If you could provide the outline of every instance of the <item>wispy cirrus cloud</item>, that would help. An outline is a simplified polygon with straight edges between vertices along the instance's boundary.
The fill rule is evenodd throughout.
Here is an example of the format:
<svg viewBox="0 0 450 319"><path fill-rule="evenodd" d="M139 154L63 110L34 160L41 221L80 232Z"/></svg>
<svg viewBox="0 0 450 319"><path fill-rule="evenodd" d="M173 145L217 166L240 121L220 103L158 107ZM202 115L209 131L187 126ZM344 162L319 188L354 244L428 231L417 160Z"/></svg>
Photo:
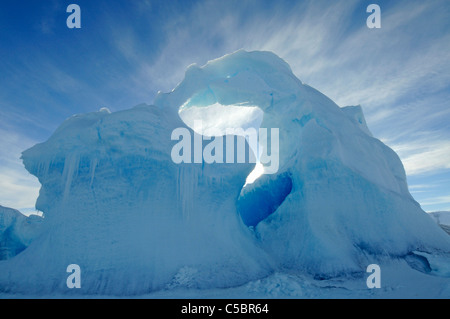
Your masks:
<svg viewBox="0 0 450 319"><path fill-rule="evenodd" d="M450 203L450 195L448 196L441 196L428 198L427 200L423 201L423 203L421 204L428 206L426 205L431 205L446 204ZM450 204L448 207L450 208Z"/></svg>
<svg viewBox="0 0 450 319"><path fill-rule="evenodd" d="M0 128L0 144L2 147L0 154L0 177L1 205L11 207L15 207L19 209L34 207L37 196L39 191L40 185L37 179L26 171L20 161L21 152L25 149L34 145L36 141L29 139L25 139L19 134Z"/></svg>
<svg viewBox="0 0 450 319"><path fill-rule="evenodd" d="M450 140L436 140L425 139L421 140L409 141L402 144L391 145L392 147L399 155L402 159L403 164L408 175L422 174L424 173L431 172L442 169L450 169Z"/></svg>

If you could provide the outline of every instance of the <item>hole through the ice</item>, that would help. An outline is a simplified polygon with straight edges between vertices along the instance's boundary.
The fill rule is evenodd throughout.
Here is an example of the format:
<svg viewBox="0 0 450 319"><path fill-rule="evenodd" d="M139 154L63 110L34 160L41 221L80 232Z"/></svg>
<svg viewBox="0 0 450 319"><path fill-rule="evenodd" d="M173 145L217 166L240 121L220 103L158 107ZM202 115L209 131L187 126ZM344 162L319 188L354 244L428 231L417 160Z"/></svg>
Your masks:
<svg viewBox="0 0 450 319"><path fill-rule="evenodd" d="M224 105L217 103L205 106L192 106L190 99L184 105L180 107L179 115L183 122L197 133L206 136L210 136L209 132L214 132L213 136L221 136L226 135L228 129L242 129L242 135L247 139L250 149L255 156L257 162L254 169L249 175L246 180L245 185L253 183L258 178L264 174L264 166L258 162L259 155L257 150L259 145L254 145L250 142L247 129L254 129L257 133L262 123L264 112L257 106L250 105L247 103L228 105ZM262 151L260 148L259 153Z"/></svg>
<svg viewBox="0 0 450 319"><path fill-rule="evenodd" d="M287 196L291 193L293 185L292 180L288 173L277 175L278 176L269 175L265 175L252 185L243 188L237 202L238 211L245 225L250 226L255 226L260 222L265 219L277 210L279 206L283 203Z"/></svg>
<svg viewBox="0 0 450 319"><path fill-rule="evenodd" d="M249 174L237 202L237 209L244 223L248 226L255 226L270 215L275 212L292 190L292 181L289 174L273 175L264 175L264 167L258 160L259 156L257 148L249 142L249 145L255 155L257 160L254 170ZM194 105L190 99L179 109L179 115L183 122L197 133L206 136L211 136L208 132L214 132L214 136L226 135L228 129L235 129L239 128L244 131L250 128L254 129L258 131L261 125L264 113L258 106L254 106L246 103L231 105L223 105L217 102L209 105Z"/></svg>
<svg viewBox="0 0 450 319"><path fill-rule="evenodd" d="M245 130L249 128L259 129L263 119L263 112L259 107L245 104L229 105L224 105L217 103L206 106L182 106L179 111L179 115L183 122L197 133L203 135L207 135L208 132L214 132L214 134L219 136L226 134L227 129L234 129L241 128ZM195 126L196 122L200 122L202 126Z"/></svg>

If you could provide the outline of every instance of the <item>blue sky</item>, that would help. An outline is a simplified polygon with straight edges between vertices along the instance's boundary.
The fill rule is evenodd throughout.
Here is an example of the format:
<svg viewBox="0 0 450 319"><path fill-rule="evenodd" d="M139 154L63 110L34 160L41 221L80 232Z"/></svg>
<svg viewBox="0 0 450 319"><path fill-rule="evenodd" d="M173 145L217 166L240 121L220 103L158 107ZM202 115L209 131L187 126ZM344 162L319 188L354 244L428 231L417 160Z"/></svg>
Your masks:
<svg viewBox="0 0 450 319"><path fill-rule="evenodd" d="M33 207L39 191L39 182L25 170L20 160L21 152L37 143L45 141L63 120L74 114L94 111L106 106L112 111L130 108L141 103L151 104L158 91L168 92L182 80L186 67L192 63L203 64L210 60L239 49L272 51L287 61L300 79L328 96L340 106L361 104L372 133L396 151L404 163L411 192L426 211L450 210L450 1L364 1L360 0L270 1L257 0L223 1L180 1L54 0L28 1L1 0L0 7L0 204L27 212ZM366 8L371 2L381 6L381 29L369 29L366 25ZM82 29L68 29L66 7L74 2L81 7Z"/></svg>

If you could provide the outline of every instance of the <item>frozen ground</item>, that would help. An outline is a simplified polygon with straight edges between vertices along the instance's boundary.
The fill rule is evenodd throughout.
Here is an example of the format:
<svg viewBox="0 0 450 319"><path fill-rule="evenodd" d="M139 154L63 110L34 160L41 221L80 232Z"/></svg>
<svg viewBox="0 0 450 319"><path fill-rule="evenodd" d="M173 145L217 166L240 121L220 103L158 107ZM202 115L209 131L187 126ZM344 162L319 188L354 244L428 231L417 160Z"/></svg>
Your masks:
<svg viewBox="0 0 450 319"><path fill-rule="evenodd" d="M413 269L402 259L386 260L380 263L381 271L381 288L369 289L366 285L366 279L369 274L364 272L331 279L317 280L308 275L277 272L261 279L253 281L237 287L220 289L196 289L170 286L165 289L149 294L122 296L98 295L56 294L40 294L36 295L0 293L0 298L90 298L131 298L144 299L148 298L161 299L266 299L278 298L283 299L311 299L315 298L338 299L407 299L411 298L428 299L446 299L450 298L450 278L421 272Z"/></svg>

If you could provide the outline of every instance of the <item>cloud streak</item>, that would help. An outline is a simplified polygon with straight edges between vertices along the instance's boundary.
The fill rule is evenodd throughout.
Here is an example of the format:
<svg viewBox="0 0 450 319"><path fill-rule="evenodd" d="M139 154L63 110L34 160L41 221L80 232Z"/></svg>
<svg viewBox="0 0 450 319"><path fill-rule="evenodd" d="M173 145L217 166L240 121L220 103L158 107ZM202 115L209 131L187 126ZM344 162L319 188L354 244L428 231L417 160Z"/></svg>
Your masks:
<svg viewBox="0 0 450 319"><path fill-rule="evenodd" d="M37 179L26 171L19 159L21 155L21 151L35 144L34 140L24 139L18 134L2 129L0 129L0 144L2 147L0 154L0 179L1 201L1 205L9 207L14 207L20 209L34 207L37 196L39 191L40 185Z"/></svg>
<svg viewBox="0 0 450 319"><path fill-rule="evenodd" d="M450 169L450 140L437 140L423 139L421 140L410 141L403 144L392 145L392 147L399 155L402 159L403 164L408 175L413 175L426 173L444 169Z"/></svg>

